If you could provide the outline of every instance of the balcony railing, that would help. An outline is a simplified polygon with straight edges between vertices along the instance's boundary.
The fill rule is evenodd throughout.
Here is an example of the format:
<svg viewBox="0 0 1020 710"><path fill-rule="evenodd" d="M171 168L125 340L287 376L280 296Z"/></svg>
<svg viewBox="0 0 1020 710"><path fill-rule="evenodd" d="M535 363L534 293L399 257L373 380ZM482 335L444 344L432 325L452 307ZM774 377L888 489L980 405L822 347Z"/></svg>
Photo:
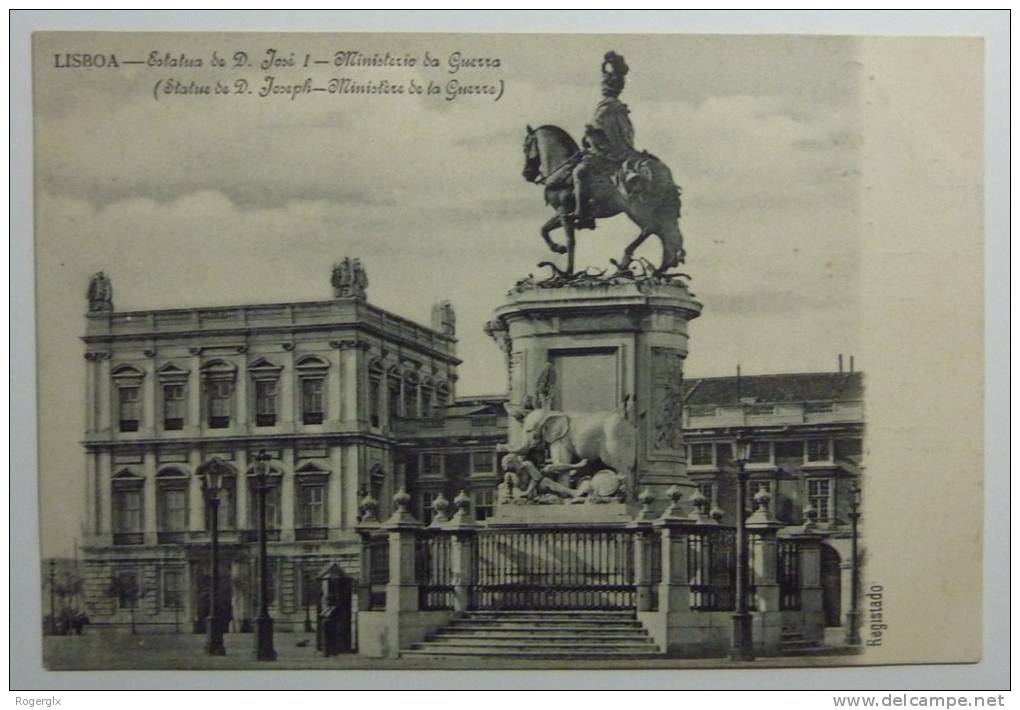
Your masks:
<svg viewBox="0 0 1020 710"><path fill-rule="evenodd" d="M140 532L131 532L123 533L113 533L113 544L118 546L129 545L140 545L144 544L144 533Z"/></svg>
<svg viewBox="0 0 1020 710"><path fill-rule="evenodd" d="M328 533L328 527L306 527L304 528L297 528L295 531L295 539L298 541L319 540L323 540L327 539Z"/></svg>

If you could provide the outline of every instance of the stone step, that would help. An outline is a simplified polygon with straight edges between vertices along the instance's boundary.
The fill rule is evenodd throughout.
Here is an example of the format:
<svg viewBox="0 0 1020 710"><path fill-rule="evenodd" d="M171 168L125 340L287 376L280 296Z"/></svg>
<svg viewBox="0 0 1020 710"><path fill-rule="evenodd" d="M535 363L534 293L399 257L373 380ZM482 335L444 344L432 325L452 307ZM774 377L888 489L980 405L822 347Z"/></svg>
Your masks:
<svg viewBox="0 0 1020 710"><path fill-rule="evenodd" d="M603 634L595 633L566 635L562 634L546 633L539 631L510 633L495 631L486 631L467 633L446 629L438 632L430 639L440 641L461 640L467 642L512 641L520 643L550 641L585 644L598 643L631 643L636 642L643 643L649 640L647 634L639 632L633 632L626 634Z"/></svg>
<svg viewBox="0 0 1020 710"><path fill-rule="evenodd" d="M538 633L563 636L582 636L594 634L606 636L614 636L636 634L645 634L644 629L639 626L631 626L615 628L603 628L596 626L579 627L575 626L541 626L498 624L481 624L471 625L453 624L443 629L452 633L472 634L483 633L518 634L528 635Z"/></svg>
<svg viewBox="0 0 1020 710"><path fill-rule="evenodd" d="M465 637L457 635L452 636L437 636L421 644L432 644L478 646L491 645L531 647L543 647L554 646L579 648L584 647L598 648L605 646L617 647L635 645L654 645L648 636L643 637L608 640L595 638L589 639L559 636L547 638L518 637L500 638L476 637Z"/></svg>
<svg viewBox="0 0 1020 710"><path fill-rule="evenodd" d="M453 623L507 623L522 626L529 624L548 626L626 626L641 625L641 621L634 619L614 619L586 618L579 616L575 618L563 619L559 618L551 619L545 619L540 617L514 616L503 618L498 617L492 618L478 618L474 616L453 618Z"/></svg>
<svg viewBox="0 0 1020 710"><path fill-rule="evenodd" d="M643 628L640 623L635 620L625 621L595 621L569 620L554 621L540 620L502 620L454 619L450 625L460 628L510 628L523 629L540 628L555 629L567 631L593 629L638 629Z"/></svg>
<svg viewBox="0 0 1020 710"><path fill-rule="evenodd" d="M635 612L623 609L496 609L466 610L462 614L475 616L488 615L506 616L523 615L548 616L619 616L631 618L635 618Z"/></svg>
<svg viewBox="0 0 1020 710"><path fill-rule="evenodd" d="M477 614L469 612L456 618L477 621L531 622L544 623L579 622L594 623L608 623L637 622L636 618L632 615L603 615L591 614L565 615L516 614L511 615L493 614Z"/></svg>
<svg viewBox="0 0 1020 710"><path fill-rule="evenodd" d="M504 655L526 653L534 653L576 655L585 655L611 653L622 655L658 653L658 648L652 642L641 644L607 644L581 645L568 643L552 644L489 643L481 644L449 643L430 642L423 644L416 644L411 650L426 650L439 653L476 653L486 655Z"/></svg>
<svg viewBox="0 0 1020 710"><path fill-rule="evenodd" d="M501 657L509 659L585 659L614 659L659 658L661 654L658 649L635 651L622 651L611 648L601 649L597 651L581 651L573 648L565 651L533 650L512 651L500 648L429 648L410 649L401 652L402 656L428 657L432 658L453 657Z"/></svg>
<svg viewBox="0 0 1020 710"><path fill-rule="evenodd" d="M798 649L813 648L818 646L818 642L808 639L799 639L795 640L781 640L780 647L783 650L789 650Z"/></svg>

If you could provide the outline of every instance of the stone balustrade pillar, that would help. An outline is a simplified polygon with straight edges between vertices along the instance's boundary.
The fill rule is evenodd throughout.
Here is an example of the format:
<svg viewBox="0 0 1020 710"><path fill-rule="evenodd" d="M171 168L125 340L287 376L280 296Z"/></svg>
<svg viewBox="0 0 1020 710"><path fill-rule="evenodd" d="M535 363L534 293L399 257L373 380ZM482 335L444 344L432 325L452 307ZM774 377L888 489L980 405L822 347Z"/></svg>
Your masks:
<svg viewBox="0 0 1020 710"><path fill-rule="evenodd" d="M358 611L371 611L371 545L372 537L378 533L380 527L376 516L377 502L367 494L359 503L360 519L355 529L360 539L360 553L359 557L360 567L358 577L357 605Z"/></svg>
<svg viewBox="0 0 1020 710"><path fill-rule="evenodd" d="M770 494L765 490L761 490L754 497L755 510L746 520L745 527L749 536L749 547L752 564L750 576L755 591L752 626L752 637L756 652L767 653L777 651L781 642L783 619L780 604L780 590L778 582L778 547L777 534L783 524L770 513Z"/></svg>
<svg viewBox="0 0 1020 710"><path fill-rule="evenodd" d="M440 524L443 530L452 533L453 537L451 548L451 573L454 590L454 612L468 611L471 606L471 588L474 582L473 575L474 568L473 557L476 547L474 543L476 532L479 526L475 521L470 509L471 501L463 490L455 497L454 502L458 509L452 519ZM446 500L439 498L434 503L438 518L445 518L445 505L436 505Z"/></svg>
<svg viewBox="0 0 1020 710"><path fill-rule="evenodd" d="M632 538L635 594L635 605L638 612L653 611L652 569L652 524L655 518L651 511L651 506L654 501L653 496L646 487L638 496L637 500L641 504L641 508L635 519L628 524L627 528L633 530Z"/></svg>
<svg viewBox="0 0 1020 710"><path fill-rule="evenodd" d="M389 547L389 579L386 592L386 612L418 611L419 603L419 590L415 560L417 533L423 528L422 524L411 515L407 507L411 497L403 489L394 496L395 511L380 528L388 533Z"/></svg>

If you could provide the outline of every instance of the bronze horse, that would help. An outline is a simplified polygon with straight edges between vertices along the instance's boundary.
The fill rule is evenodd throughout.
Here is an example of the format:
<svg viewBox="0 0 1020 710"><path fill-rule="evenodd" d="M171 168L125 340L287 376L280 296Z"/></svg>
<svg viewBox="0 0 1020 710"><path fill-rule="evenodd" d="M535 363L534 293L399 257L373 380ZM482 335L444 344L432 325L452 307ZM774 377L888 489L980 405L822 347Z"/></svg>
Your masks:
<svg viewBox="0 0 1020 710"><path fill-rule="evenodd" d="M647 163L651 176L650 183L641 198L629 197L614 184L612 171L593 177L590 189L593 207L591 216L604 219L625 212L641 230L637 238L626 247L621 261L613 261L620 271L626 270L632 260L634 251L651 235L659 236L662 246L662 259L655 273L662 274L684 261L683 238L679 227L680 205L679 192L666 165L650 155ZM574 272L575 228L573 217L575 207L572 173L579 151L578 145L567 132L557 126L545 125L535 129L528 126L524 144L525 166L521 174L528 182L545 185L545 200L557 213L540 228L542 237L552 251L568 256L566 275ZM558 244L549 235L558 227L564 230L566 245Z"/></svg>

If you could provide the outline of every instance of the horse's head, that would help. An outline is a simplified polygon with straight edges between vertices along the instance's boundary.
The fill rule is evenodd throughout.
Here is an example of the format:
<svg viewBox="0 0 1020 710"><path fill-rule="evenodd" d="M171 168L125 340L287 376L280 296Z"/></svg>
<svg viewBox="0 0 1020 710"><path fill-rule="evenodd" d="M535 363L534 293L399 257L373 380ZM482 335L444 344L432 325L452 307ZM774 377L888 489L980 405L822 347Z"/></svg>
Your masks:
<svg viewBox="0 0 1020 710"><path fill-rule="evenodd" d="M528 124L523 147L525 162L524 168L522 174L525 180L532 183L537 181L540 175L541 157L538 147L537 132Z"/></svg>

